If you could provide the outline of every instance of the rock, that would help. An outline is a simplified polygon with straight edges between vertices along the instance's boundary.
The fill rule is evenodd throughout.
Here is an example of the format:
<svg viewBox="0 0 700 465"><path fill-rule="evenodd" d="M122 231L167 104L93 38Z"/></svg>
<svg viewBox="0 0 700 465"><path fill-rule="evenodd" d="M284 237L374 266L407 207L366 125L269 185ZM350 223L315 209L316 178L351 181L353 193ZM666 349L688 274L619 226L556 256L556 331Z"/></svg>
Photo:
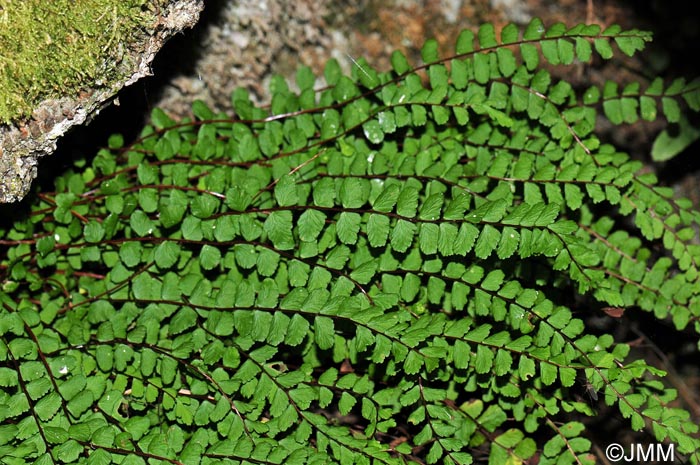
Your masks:
<svg viewBox="0 0 700 465"><path fill-rule="evenodd" d="M527 4L519 0L490 0L491 7L497 10L501 10L509 20L517 24L526 24L533 18L529 11Z"/></svg>

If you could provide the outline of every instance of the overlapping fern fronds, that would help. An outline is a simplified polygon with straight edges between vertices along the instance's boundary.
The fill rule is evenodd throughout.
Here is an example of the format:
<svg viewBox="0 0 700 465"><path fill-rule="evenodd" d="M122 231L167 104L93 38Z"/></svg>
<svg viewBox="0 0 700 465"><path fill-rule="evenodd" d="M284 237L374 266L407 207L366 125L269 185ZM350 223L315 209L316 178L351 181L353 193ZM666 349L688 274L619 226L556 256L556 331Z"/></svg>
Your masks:
<svg viewBox="0 0 700 465"><path fill-rule="evenodd" d="M270 108L255 108L243 90L232 94L236 117L214 113L200 102L193 104L194 121L174 122L158 109L139 140L126 146L119 135L86 166L58 177L55 192L39 192L27 218L2 231L0 337L0 463L347 464L594 463L590 439L580 418L596 412L575 394L577 377L584 373L605 404L616 408L632 430L648 429L656 440L673 442L677 453L698 464L700 439L688 412L670 405L676 394L660 382L663 373L641 360L628 360L629 346L607 334L594 335L571 313L572 294L590 295L607 305L639 308L673 320L679 331L690 325L700 330L699 248L692 240L700 218L689 202L658 186L652 174L639 175L640 164L595 137L596 119L601 112L615 125L663 116L677 122L683 105L696 112L700 107L698 82L663 85L591 88L579 96L566 81L555 81L543 67L613 56L613 43L629 56L645 46L649 33L591 26L545 28L537 19L522 31L507 25L497 38L492 25L459 35L454 57L441 60L431 40L423 48L424 65L413 68L399 52L392 56L393 71L380 74L363 62L347 77L333 60L326 65L324 90L315 90L316 77L305 67L297 73L298 94L282 79L273 80Z"/></svg>

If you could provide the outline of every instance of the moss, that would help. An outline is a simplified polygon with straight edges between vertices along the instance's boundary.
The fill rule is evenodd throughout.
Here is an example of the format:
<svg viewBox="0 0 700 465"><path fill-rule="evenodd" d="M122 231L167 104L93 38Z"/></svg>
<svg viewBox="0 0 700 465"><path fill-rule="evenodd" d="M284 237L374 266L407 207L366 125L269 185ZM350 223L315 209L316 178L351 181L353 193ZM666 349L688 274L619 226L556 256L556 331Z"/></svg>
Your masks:
<svg viewBox="0 0 700 465"><path fill-rule="evenodd" d="M148 28L155 24L159 7L166 4L167 0L41 0L0 0L0 123L7 123L30 115L33 108L42 100L68 95L77 95L80 91L108 85L109 76L119 77L131 71L128 45L141 35L148 34Z"/></svg>

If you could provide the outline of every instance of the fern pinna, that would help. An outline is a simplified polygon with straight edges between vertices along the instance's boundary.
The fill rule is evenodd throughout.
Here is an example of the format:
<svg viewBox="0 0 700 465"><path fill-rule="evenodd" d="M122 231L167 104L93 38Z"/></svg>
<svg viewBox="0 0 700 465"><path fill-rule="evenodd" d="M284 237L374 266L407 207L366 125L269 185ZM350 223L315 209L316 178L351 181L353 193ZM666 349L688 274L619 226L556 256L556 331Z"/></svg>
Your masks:
<svg viewBox="0 0 700 465"><path fill-rule="evenodd" d="M663 371L628 355L631 347L607 334L597 334L572 315L573 299L650 312L659 320L671 319L678 330L700 329L698 212L649 174L640 174L641 164L598 139L593 131L601 111L614 125L664 117L679 122L682 107L700 110L699 83L653 81L649 86L608 84L577 92L566 81L553 79L543 65L565 65L613 56L613 45L629 56L643 48L649 33L594 26L549 27L534 19L523 31L510 24L497 35L492 24L459 35L454 56L440 60L434 40L422 47L423 65L413 68L398 51L392 57L393 70L379 74L362 60L348 77L330 60L320 83L307 67L299 69L295 93L281 77L272 81L270 107L256 108L243 90L231 95L236 117L214 113L199 101L193 105L194 120L174 122L158 109L138 140L126 146L118 134L88 164L83 160L56 180L56 192L37 192L29 211L2 230L0 337L0 463L173 464L434 464L589 464L599 459L584 421L606 405L626 429L649 432L648 440L673 444L676 456L699 463L698 427L686 410L672 405L677 393L662 383ZM597 402L579 396L581 376L600 397Z"/></svg>

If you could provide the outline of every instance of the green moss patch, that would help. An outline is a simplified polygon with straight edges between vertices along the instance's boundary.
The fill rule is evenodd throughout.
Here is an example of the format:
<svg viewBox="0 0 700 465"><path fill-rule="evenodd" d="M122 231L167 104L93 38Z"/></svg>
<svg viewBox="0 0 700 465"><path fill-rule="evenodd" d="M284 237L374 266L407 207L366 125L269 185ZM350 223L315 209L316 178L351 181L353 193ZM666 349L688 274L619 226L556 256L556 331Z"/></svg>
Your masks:
<svg viewBox="0 0 700 465"><path fill-rule="evenodd" d="M66 95L77 95L81 89L92 89L130 71L128 47L138 35L147 34L147 28L155 23L159 6L164 0L44 0L0 0L0 122L5 123L30 115L33 108L44 99Z"/></svg>

